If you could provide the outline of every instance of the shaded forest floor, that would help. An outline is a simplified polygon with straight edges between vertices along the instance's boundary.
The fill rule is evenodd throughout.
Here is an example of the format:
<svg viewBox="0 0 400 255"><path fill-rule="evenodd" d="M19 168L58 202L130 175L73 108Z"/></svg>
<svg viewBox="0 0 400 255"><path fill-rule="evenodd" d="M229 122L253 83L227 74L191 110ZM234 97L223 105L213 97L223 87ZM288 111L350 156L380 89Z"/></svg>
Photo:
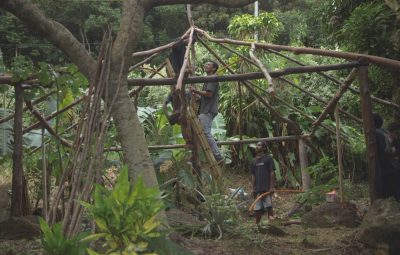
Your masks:
<svg viewBox="0 0 400 255"><path fill-rule="evenodd" d="M199 234L194 235L190 232L185 232L179 231L171 235L171 239L183 247L195 254L203 255L210 254L256 255L260 254L279 255L324 254L353 255L364 254L372 254L369 250L355 240L355 236L357 229L338 226L327 228L307 228L303 225L299 225L295 224L287 226L282 226L279 218L287 213L293 206L296 200L296 195L288 193L278 193L274 198L275 215L279 217L269 223L285 232L281 235L275 235L262 233L255 228L254 218L248 215L246 207L242 209L237 223L222 239L218 240L203 237ZM32 240L0 240L0 255L7 254L43 254L41 248L40 239L34 239ZM191 225L202 224L191 214L175 208L167 212L171 226L178 226L177 221L181 224L178 228L182 230L182 223L187 224L184 229ZM4 220L9 214L9 194L10 184L4 182L0 184L0 221ZM244 185L247 192L249 191L249 184L245 175L241 174L236 174L230 173L226 178L228 186L237 187ZM11 250L15 253L6 253Z"/></svg>

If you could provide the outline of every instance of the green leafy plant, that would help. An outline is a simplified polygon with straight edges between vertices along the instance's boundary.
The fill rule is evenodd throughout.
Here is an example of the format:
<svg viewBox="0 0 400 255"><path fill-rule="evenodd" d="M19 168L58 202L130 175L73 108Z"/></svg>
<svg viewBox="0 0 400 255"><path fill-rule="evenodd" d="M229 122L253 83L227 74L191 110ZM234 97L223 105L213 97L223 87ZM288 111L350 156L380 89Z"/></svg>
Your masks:
<svg viewBox="0 0 400 255"><path fill-rule="evenodd" d="M241 39L249 39L254 37L254 33L258 32L260 37L266 41L271 41L276 35L278 31L282 29L283 25L276 17L273 13L264 12L259 14L259 16L255 16L248 14L238 15L233 17L228 28L229 33Z"/></svg>
<svg viewBox="0 0 400 255"><path fill-rule="evenodd" d="M107 250L104 254L146 254L154 248L149 246L151 239L161 237L163 234L156 229L160 226L161 222L156 219L156 215L164 208L161 198L161 194L156 188L146 188L140 177L133 186L130 184L128 176L128 169L123 166L114 189L110 191L101 186L96 186L94 194L94 204L81 202L89 211L96 223L97 229L96 233L88 237L86 240L104 239ZM89 254L97 254L92 250Z"/></svg>
<svg viewBox="0 0 400 255"><path fill-rule="evenodd" d="M3 157L8 154L11 154L13 149L12 143L13 139L13 131L12 133L13 128L12 121L6 121L8 122L1 123L0 126L0 157ZM8 109L4 108L0 108L0 118L2 118L7 117L10 113L11 115L12 111Z"/></svg>
<svg viewBox="0 0 400 255"><path fill-rule="evenodd" d="M236 206L233 200L234 194L227 198L224 194L218 193L213 194L204 196L206 209L204 217L207 223L204 227L202 231L205 235L213 237L213 236L217 236L218 240L222 238L224 233L227 232L232 225L235 221L236 217Z"/></svg>
<svg viewBox="0 0 400 255"><path fill-rule="evenodd" d="M84 255L88 245L88 241L82 240L90 233L86 232L83 232L75 236L69 238L64 236L62 228L62 222L56 223L51 227L40 217L39 221L42 232L43 232L42 241L43 248L48 255L61 255L59 254L68 255Z"/></svg>
<svg viewBox="0 0 400 255"><path fill-rule="evenodd" d="M332 159L328 157L322 157L318 163L312 166L308 167L307 171L308 170L313 181L312 188L308 191L300 196L300 200L305 201L303 200L307 199L309 203L317 203L323 201L325 198L325 193L333 190L338 187L338 171L336 166L332 163Z"/></svg>

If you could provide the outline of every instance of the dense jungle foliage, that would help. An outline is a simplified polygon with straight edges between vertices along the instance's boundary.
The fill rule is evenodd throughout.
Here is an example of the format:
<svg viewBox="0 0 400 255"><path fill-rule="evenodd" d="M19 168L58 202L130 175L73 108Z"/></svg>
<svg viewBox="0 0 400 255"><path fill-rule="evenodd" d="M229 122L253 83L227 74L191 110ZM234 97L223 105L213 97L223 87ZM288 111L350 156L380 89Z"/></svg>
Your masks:
<svg viewBox="0 0 400 255"><path fill-rule="evenodd" d="M400 2L395 0L270 0L260 2L260 15L254 18L252 5L242 9L231 9L205 5L196 5L191 8L195 25L216 37L227 37L240 40L254 40L254 33L258 33L260 41L276 44L357 52L400 60ZM16 81L36 76L43 85L25 92L25 99L34 100L50 92L52 96L36 106L46 116L67 106L88 92L88 82L69 61L64 54L48 42L31 33L19 20L9 13L0 9L0 74L11 73ZM148 205L127 182L123 175L113 192L97 187L95 195L98 199L94 205L85 204L102 231L92 239L105 238L109 255L113 249L146 251L147 247L158 247L155 240L158 236L154 230L160 223L153 218L164 206L160 204ZM292 135L287 125L277 121L263 104L243 86L237 83L228 82L221 85L219 114L215 121L213 131L218 140L237 140L241 137L247 138L274 137ZM272 97L266 92L269 86L266 80L254 81L258 93L269 101L280 114L296 123L303 133L311 133L311 125L321 113L329 100L339 87L336 83L318 74L294 74L287 78L295 85L291 86L276 78L276 97ZM98 53L105 29L110 28L114 34L119 30L120 1L35 0L46 14L67 27L93 54ZM40 184L42 176L43 156L46 160L48 172L56 184L65 168L70 155L46 130L34 129L24 134L24 169L29 187L30 196L37 207L43 193ZM184 143L179 125L171 126L163 113L161 106L170 90L166 87L150 87L142 90L137 98L132 99L138 106L139 117L145 130L146 139L149 145ZM314 188L322 193L338 186L335 133L335 120L333 114L323 122L325 128L318 128L311 141L313 147L308 147L309 166ZM147 14L138 50L145 50L169 43L182 35L188 28L186 7L182 5L157 7ZM341 127L343 146L344 174L347 184L366 181L364 136L361 124L341 114ZM301 181L297 141L269 143L269 149L278 168L277 175L278 187L299 188ZM209 211L203 234L215 237L222 237L226 224L226 218L232 218L231 206L221 194L217 187L213 187L215 196L202 191ZM400 78L398 71L371 65L369 75L372 95L400 104ZM175 174L181 178L186 186L195 189L197 179L190 176L186 162L190 156L181 149L154 151L151 155L155 166L161 173L170 164L178 169ZM237 172L245 173L254 153L253 145L223 146L222 150L229 166ZM78 122L82 108L78 107L65 111L48 123L66 139L73 140L74 136L70 131L72 126ZM236 73L255 72L259 69L217 44L207 42ZM11 167L12 139L12 120L0 124L1 159L6 169ZM298 65L288 59L267 51L257 50L256 54L270 71ZM135 238L129 243L123 233L118 233L125 223L121 218L135 206L145 208L144 212L135 224L143 228L129 229ZM9 86L1 85L0 115L3 119L14 111L14 90ZM356 116L361 116L358 93L347 92L339 102L342 109ZM315 65L343 63L343 60L307 55L282 54L308 65ZM131 72L129 78L149 77L167 57L168 52L153 59L151 63ZM202 66L207 60L216 58L200 43L196 43L196 75L203 75ZM381 113L387 123L400 119L400 110L374 102L374 111ZM106 171L122 165L120 152L109 151L106 157ZM118 146L115 127L111 122L105 144L106 148ZM52 231L60 231L58 226L52 230L43 222L42 227L45 231L45 245L53 246ZM151 200L164 196L139 185L136 189L141 189ZM327 73L339 80L345 79L349 72L341 70ZM37 121L28 113L24 113L24 126L28 127ZM233 49L248 57L249 48L238 46ZM113 196L130 203L121 208L121 203L113 204ZM229 70L221 65L218 75L228 74ZM160 182L168 182L170 175L159 175ZM46 153L40 153L43 140L47 142ZM304 93L296 86L313 93L316 98ZM155 77L162 77L167 75L163 70ZM106 222L114 216L116 222ZM357 90L358 81L351 86ZM126 217L124 221L135 221Z"/></svg>

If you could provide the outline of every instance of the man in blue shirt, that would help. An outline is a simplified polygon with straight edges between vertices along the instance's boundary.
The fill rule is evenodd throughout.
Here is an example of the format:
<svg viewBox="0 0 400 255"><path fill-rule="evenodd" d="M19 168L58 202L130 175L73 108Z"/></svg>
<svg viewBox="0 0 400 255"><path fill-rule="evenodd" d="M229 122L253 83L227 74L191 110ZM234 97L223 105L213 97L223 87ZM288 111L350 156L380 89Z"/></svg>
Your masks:
<svg viewBox="0 0 400 255"><path fill-rule="evenodd" d="M250 171L252 178L253 190L254 198L256 198L264 193L274 191L274 175L275 167L274 162L271 156L265 154L267 147L266 142L258 142L256 146L256 155L250 165ZM257 201L254 208L255 212L256 223L257 225L260 223L262 215L265 209L267 210L268 218L273 220L272 194L264 196Z"/></svg>

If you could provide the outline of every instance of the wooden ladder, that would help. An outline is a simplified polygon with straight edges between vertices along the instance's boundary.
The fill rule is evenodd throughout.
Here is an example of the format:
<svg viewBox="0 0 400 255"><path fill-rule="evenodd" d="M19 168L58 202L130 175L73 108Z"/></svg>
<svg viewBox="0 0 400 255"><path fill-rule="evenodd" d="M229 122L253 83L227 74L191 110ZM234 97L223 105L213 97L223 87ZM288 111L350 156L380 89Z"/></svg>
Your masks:
<svg viewBox="0 0 400 255"><path fill-rule="evenodd" d="M193 134L195 135L198 140L200 145L204 152L207 160L210 165L210 169L212 177L216 180L220 179L221 173L221 169L213 154L210 146L208 142L207 138L206 138L201 125L197 116L194 111L191 107L188 107L187 114L187 118L193 130Z"/></svg>

